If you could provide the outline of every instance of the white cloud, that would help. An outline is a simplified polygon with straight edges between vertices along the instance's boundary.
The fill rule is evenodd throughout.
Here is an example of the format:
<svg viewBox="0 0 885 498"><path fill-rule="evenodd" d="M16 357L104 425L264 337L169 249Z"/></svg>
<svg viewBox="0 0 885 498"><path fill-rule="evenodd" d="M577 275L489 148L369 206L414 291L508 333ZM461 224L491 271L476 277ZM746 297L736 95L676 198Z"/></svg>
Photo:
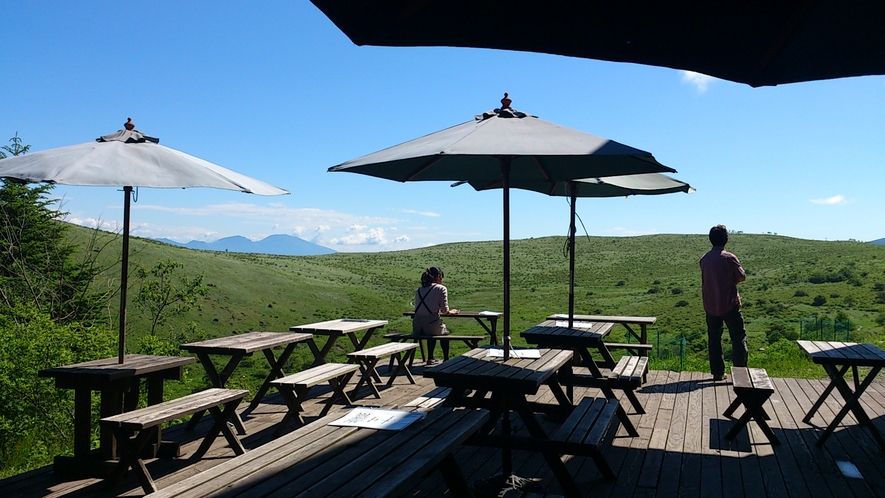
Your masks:
<svg viewBox="0 0 885 498"><path fill-rule="evenodd" d="M682 82L694 85L701 94L706 91L709 84L717 78L691 71L683 71Z"/></svg>
<svg viewBox="0 0 885 498"><path fill-rule="evenodd" d="M439 213L427 211L419 211L408 209L404 209L400 212L412 214L416 214L429 217L438 217L442 216Z"/></svg>
<svg viewBox="0 0 885 498"><path fill-rule="evenodd" d="M837 195L832 197L826 198L816 199L812 199L810 202L821 205L843 205L848 204L848 202L843 195Z"/></svg>
<svg viewBox="0 0 885 498"><path fill-rule="evenodd" d="M347 246L387 246L391 244L396 244L410 242L409 235L403 235L390 239L388 235L389 230L382 228L372 228L365 231L365 227L361 230L348 230L348 233L343 236L327 240L330 245Z"/></svg>
<svg viewBox="0 0 885 498"><path fill-rule="evenodd" d="M361 231L366 229L368 227L365 225L352 225L346 229L350 232Z"/></svg>

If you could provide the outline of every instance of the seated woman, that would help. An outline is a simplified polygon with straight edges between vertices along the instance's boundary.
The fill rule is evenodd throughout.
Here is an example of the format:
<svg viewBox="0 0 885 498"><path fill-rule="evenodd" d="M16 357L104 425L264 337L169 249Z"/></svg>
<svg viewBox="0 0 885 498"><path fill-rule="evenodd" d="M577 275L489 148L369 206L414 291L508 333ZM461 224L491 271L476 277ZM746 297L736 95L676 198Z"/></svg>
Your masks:
<svg viewBox="0 0 885 498"><path fill-rule="evenodd" d="M448 335L450 332L442 321L440 315L459 313L457 309L449 309L447 293L447 288L442 284L443 278L443 271L437 267L430 267L425 270L421 277L421 287L416 290L415 300L416 306L413 321L413 334L433 336ZM437 340L428 338L428 358L426 364L431 365L437 364L438 360L433 357ZM444 359L449 359L449 341L441 341Z"/></svg>

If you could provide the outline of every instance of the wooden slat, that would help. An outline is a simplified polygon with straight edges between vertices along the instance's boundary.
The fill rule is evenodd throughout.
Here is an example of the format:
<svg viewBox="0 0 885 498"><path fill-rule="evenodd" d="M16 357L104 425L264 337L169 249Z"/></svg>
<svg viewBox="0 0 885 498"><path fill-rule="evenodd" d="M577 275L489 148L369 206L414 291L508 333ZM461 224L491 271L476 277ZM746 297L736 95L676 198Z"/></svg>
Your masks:
<svg viewBox="0 0 885 498"><path fill-rule="evenodd" d="M278 385L282 384L295 385L310 387L358 370L359 370L359 364L349 364L325 363L291 375L272 381L270 385Z"/></svg>
<svg viewBox="0 0 885 498"><path fill-rule="evenodd" d="M381 358L406 351L417 349L418 344L412 343L407 343L394 342L380 345L347 354L348 357L356 359L364 359L371 358L376 359Z"/></svg>
<svg viewBox="0 0 885 498"><path fill-rule="evenodd" d="M223 404L237 399L241 399L248 395L249 390L235 390L215 388L210 389L154 405L101 419L101 423L105 425L122 427L135 430L148 428Z"/></svg>

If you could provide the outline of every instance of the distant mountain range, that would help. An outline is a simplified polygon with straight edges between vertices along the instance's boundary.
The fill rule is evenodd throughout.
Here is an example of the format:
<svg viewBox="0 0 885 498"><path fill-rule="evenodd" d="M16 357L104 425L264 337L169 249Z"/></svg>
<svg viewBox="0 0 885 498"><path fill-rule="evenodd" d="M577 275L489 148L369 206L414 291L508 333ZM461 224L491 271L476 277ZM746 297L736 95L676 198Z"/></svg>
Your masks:
<svg viewBox="0 0 885 498"><path fill-rule="evenodd" d="M254 242L244 236L233 236L220 239L212 242L192 241L185 243L181 243L168 239L163 238L155 240L169 244L192 249L228 252L255 253L264 254L294 256L302 256L332 254L336 251L307 241L297 237L282 234L268 236L264 239Z"/></svg>
<svg viewBox="0 0 885 498"><path fill-rule="evenodd" d="M876 240L870 241L870 243L880 245L885 245L885 238L881 238Z"/></svg>

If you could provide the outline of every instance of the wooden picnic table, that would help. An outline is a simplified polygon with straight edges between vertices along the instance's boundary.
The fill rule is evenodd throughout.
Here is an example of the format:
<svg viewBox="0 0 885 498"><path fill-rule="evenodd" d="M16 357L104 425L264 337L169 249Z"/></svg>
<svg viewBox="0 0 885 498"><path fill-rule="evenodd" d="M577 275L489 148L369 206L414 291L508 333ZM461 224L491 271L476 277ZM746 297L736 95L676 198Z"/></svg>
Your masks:
<svg viewBox="0 0 885 498"><path fill-rule="evenodd" d="M613 316L603 315L573 315L574 320L590 322L604 322L622 325L628 332L633 337L641 344L646 345L648 342L647 327L656 323L656 317ZM548 316L547 320L567 320L569 315L560 313ZM646 357L648 353L646 349L639 349L638 354ZM639 325L640 331L638 334L631 326Z"/></svg>
<svg viewBox="0 0 885 498"><path fill-rule="evenodd" d="M862 394L885 366L885 351L872 344L865 344L828 341L813 341L799 340L798 345L813 361L823 367L831 381L803 419L803 422L810 424L814 415L834 389L839 392L845 403L834 418L828 425L816 444L822 446L849 411L853 413L859 424L869 429L881 448L885 449L885 440L868 416L859 401ZM850 368L852 372L854 384L853 391L844 377ZM871 368L862 381L859 376L858 367L866 367Z"/></svg>
<svg viewBox="0 0 885 498"><path fill-rule="evenodd" d="M478 312L461 310L457 313L441 315L441 317L447 318L472 318L483 327L490 337L490 345L499 345L497 334L497 321L504 313L486 311ZM414 311L403 312L404 316L414 317Z"/></svg>
<svg viewBox="0 0 885 498"><path fill-rule="evenodd" d="M400 497L435 468L440 470L452 496L465 497L473 496L453 454L456 448L489 420L488 412L477 410L434 409L423 418L400 430L390 430L328 425L346 414L342 411L333 413L216 466L204 470L158 491L152 497L195 498L213 496L318 496L334 498L366 497L364 498Z"/></svg>
<svg viewBox="0 0 885 498"><path fill-rule="evenodd" d="M322 349L318 352L314 366L325 363L325 359L339 338L343 336L347 336L356 350L359 351L365 348L376 331L388 324L388 320L354 319L338 319L291 327L289 331L329 336ZM361 340L357 338L356 333L365 331Z"/></svg>
<svg viewBox="0 0 885 498"><path fill-rule="evenodd" d="M284 377L283 367L288 360L297 344L306 342L317 359L319 355L319 351L313 340L313 335L305 333L277 332L265 332L257 331L180 345L180 349L196 354L204 368L213 388L225 388L227 381L245 356L250 356L257 351L262 351L270 367L269 373L244 413L249 413L257 407L267 392L272 381ZM219 373L209 355L230 356L226 365ZM240 435L247 434L238 413L232 418ZM192 417L188 425L188 429L193 429L200 420L202 413L198 413ZM274 357L273 348L286 346L278 357Z"/></svg>
<svg viewBox="0 0 885 498"><path fill-rule="evenodd" d="M470 443L497 447L502 449L502 475L506 478L512 474L511 449L538 451L538 445L549 439L536 416L535 411L558 415L568 415L573 409L572 402L563 391L558 380L558 372L569 364L574 353L568 350L540 349L538 358L519 358L517 353L505 362L502 357L491 357L488 353L495 348L477 348L430 369L425 369L423 375L433 379L437 386L451 388L443 406L458 406L488 409L492 415L487 428L501 420L501 434L496 436L485 436L481 433L471 439ZM577 489L573 479L558 456L549 452L543 452L544 458L567 493L574 495ZM509 410L515 410L528 429L530 438L512 436ZM549 387L558 403L554 404L531 402L526 397L536 394L543 384Z"/></svg>
<svg viewBox="0 0 885 498"><path fill-rule="evenodd" d="M611 370L616 367L616 363L604 340L613 327L613 322L597 321L574 321L573 328L568 328L565 321L558 319L551 319L543 322L521 333L522 337L530 344L536 344L540 347L571 350L576 352L577 356L571 365L588 368L589 375L576 373L569 369L562 372L561 381L567 385L569 398L572 398L573 386L599 387L608 399L616 399L613 389L623 390L625 394L639 413L643 413L644 409L633 391L636 383L612 382L599 366ZM618 416L628 433L634 436L639 435L623 408L619 406ZM602 358L599 362L591 355L595 349Z"/></svg>
<svg viewBox="0 0 885 498"><path fill-rule="evenodd" d="M61 475L75 477L104 477L111 468L102 463L119 457L116 439L110 430L102 427L100 431L100 445L97 451L91 451L92 417L92 391L99 391L101 400L100 419L136 409L138 404L141 384L145 383L147 387L148 405L162 403L165 380L180 380L183 376L183 367L194 362L192 357L183 357L140 355L126 355L121 365L116 357L51 368L38 372L38 376L55 378L56 387L62 389L73 389L75 393L74 424L74 457L55 456L54 470ZM156 456L162 437L158 430L156 442L152 446L151 453Z"/></svg>

